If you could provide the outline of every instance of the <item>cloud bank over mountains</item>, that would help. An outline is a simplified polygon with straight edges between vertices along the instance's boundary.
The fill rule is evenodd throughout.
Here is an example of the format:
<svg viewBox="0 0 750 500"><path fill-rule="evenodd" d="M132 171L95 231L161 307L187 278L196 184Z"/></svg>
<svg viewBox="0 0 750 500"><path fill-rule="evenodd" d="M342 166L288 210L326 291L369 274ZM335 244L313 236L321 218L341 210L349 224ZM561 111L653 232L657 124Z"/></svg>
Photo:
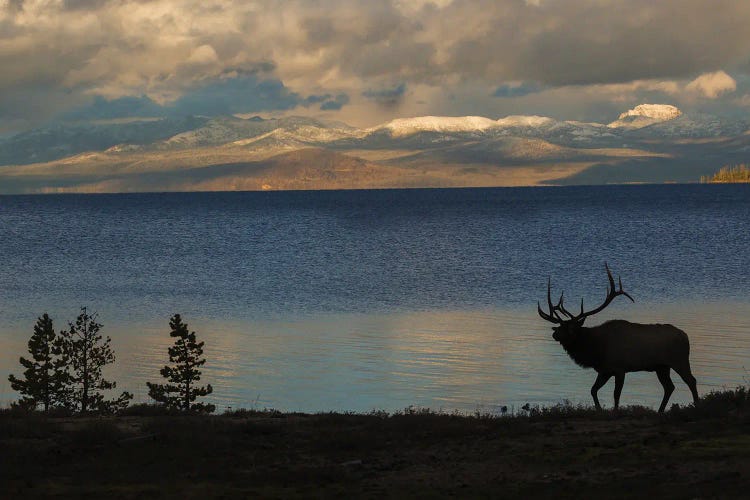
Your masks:
<svg viewBox="0 0 750 500"><path fill-rule="evenodd" d="M366 126L404 116L534 114L599 121L613 120L622 108L644 102L669 102L687 110L735 113L750 104L750 6L747 2L687 0L445 0L432 2L421 0L200 0L0 0L0 131L18 131L58 117L127 118L139 113L156 115L250 113L320 115Z"/></svg>
<svg viewBox="0 0 750 500"><path fill-rule="evenodd" d="M123 118L178 117L191 115L214 116L290 110L301 107L317 109L323 111L337 111L349 102L349 97L346 93L313 95L303 96L288 89L280 80L271 78L261 79L254 74L244 75L233 74L227 77L220 77L204 82L172 101L158 103L146 95L121 97L108 99L96 94L92 103L74 109L61 115L64 120L102 120Z"/></svg>

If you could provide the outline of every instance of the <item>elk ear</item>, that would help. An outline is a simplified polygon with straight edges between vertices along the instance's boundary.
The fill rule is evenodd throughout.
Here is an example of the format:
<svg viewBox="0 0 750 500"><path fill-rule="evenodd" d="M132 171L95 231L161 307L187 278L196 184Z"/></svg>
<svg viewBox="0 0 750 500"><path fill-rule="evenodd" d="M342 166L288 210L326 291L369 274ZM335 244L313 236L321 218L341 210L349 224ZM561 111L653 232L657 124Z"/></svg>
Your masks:
<svg viewBox="0 0 750 500"><path fill-rule="evenodd" d="M583 318L576 322L576 326L578 327L582 327L585 321L586 317Z"/></svg>

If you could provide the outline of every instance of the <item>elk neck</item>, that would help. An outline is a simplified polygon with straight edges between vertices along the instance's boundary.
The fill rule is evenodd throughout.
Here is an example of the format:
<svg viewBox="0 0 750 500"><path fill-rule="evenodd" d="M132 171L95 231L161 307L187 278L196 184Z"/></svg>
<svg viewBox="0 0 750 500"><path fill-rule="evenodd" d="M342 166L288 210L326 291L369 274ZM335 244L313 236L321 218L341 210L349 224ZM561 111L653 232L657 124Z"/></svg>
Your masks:
<svg viewBox="0 0 750 500"><path fill-rule="evenodd" d="M601 360L599 353L598 344L594 328L580 326L575 335L570 338L560 342L565 351L575 363L584 368L592 368L597 369L598 364Z"/></svg>

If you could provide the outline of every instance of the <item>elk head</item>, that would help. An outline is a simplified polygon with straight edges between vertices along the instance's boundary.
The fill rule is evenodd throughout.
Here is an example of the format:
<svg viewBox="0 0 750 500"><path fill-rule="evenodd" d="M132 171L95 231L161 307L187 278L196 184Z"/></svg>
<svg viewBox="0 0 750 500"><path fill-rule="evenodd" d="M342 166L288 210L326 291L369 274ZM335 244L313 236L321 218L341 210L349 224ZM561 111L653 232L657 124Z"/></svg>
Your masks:
<svg viewBox="0 0 750 500"><path fill-rule="evenodd" d="M608 282L607 295L603 303L598 307L590 311L584 311L584 307L583 298L581 302L580 314L574 314L568 311L564 306L564 293L562 293L557 305L553 305L551 297L551 279L548 280L547 302L549 309L548 313L543 311L538 302L538 314L545 320L558 325L553 328L553 339L564 344L575 340L576 335L585 322L586 318L595 314L601 311L609 305L615 297L621 295L625 296L634 302L634 300L628 293L623 290L622 283L620 277L618 276L619 289L616 288L614 279L606 263L605 266L608 278Z"/></svg>

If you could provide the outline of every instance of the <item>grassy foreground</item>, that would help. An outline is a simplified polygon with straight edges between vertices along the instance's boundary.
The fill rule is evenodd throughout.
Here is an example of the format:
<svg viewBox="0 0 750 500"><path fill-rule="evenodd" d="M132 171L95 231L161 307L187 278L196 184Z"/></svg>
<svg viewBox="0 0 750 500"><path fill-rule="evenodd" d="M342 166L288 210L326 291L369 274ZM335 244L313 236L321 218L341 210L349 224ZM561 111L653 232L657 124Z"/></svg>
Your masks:
<svg viewBox="0 0 750 500"><path fill-rule="evenodd" d="M616 412L564 406L523 410L514 416L452 415L412 409L394 414L288 414L271 411L241 411L219 416L160 415L153 407L139 406L118 417L49 417L6 410L0 414L0 493L3 498L80 497L98 498L391 497L641 497L648 495L683 498L747 497L750 487L750 391L743 388L708 395L696 408L673 409L661 416L645 408L632 407Z"/></svg>

